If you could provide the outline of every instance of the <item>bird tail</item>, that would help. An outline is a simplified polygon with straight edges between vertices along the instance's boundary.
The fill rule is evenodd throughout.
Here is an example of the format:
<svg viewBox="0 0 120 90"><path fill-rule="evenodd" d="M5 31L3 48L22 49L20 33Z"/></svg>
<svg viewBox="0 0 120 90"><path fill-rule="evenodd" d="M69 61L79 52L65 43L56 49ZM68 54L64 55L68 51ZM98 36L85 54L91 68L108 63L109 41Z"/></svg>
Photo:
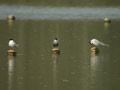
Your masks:
<svg viewBox="0 0 120 90"><path fill-rule="evenodd" d="M19 47L19 44L16 44L15 47Z"/></svg>
<svg viewBox="0 0 120 90"><path fill-rule="evenodd" d="M101 45L109 47L110 45L102 43L104 44Z"/></svg>

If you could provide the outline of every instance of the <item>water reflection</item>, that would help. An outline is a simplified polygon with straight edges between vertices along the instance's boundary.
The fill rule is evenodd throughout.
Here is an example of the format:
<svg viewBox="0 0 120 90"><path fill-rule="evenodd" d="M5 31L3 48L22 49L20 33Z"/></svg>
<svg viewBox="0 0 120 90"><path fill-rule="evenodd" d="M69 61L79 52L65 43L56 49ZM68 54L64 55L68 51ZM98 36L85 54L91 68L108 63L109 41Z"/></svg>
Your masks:
<svg viewBox="0 0 120 90"><path fill-rule="evenodd" d="M52 51L52 57L54 65L53 68L54 76L53 74L54 79L53 84L53 89L56 90L57 90L57 66L59 59L59 54L61 54L56 51ZM54 50L54 49L55 48L51 49Z"/></svg>
<svg viewBox="0 0 120 90"><path fill-rule="evenodd" d="M11 55L8 55L8 90L12 90L13 83L11 82L13 82L13 78L15 66L15 56Z"/></svg>
<svg viewBox="0 0 120 90"><path fill-rule="evenodd" d="M104 61L103 57L98 54L92 52L91 54L90 63L90 74L91 88L93 90L99 90L97 89L103 90L104 86L103 88L103 81L104 83L103 77L104 73L103 75L104 72L103 67L103 61Z"/></svg>
<svg viewBox="0 0 120 90"><path fill-rule="evenodd" d="M98 69L97 68L97 67L99 56L94 54L94 56L92 53L90 62L91 66L91 72L92 70L94 74L94 70Z"/></svg>
<svg viewBox="0 0 120 90"><path fill-rule="evenodd" d="M112 23L104 23L104 27L105 29L106 30L110 29L110 24Z"/></svg>
<svg viewBox="0 0 120 90"><path fill-rule="evenodd" d="M52 57L54 64L57 64L58 63L59 53L52 53Z"/></svg>
<svg viewBox="0 0 120 90"><path fill-rule="evenodd" d="M99 49L96 47L92 47L91 50L91 57L90 62L91 70L91 74L92 76L95 75L96 72L95 72L97 68L98 62L98 57L99 59L98 53L99 55Z"/></svg>
<svg viewBox="0 0 120 90"><path fill-rule="evenodd" d="M90 76L91 84L91 88L96 87L94 86L97 82L96 81L97 77L97 73L99 60L99 56L92 52L91 54L90 65Z"/></svg>
<svg viewBox="0 0 120 90"><path fill-rule="evenodd" d="M13 22L15 21L12 20L8 20L8 24L10 28L13 26Z"/></svg>

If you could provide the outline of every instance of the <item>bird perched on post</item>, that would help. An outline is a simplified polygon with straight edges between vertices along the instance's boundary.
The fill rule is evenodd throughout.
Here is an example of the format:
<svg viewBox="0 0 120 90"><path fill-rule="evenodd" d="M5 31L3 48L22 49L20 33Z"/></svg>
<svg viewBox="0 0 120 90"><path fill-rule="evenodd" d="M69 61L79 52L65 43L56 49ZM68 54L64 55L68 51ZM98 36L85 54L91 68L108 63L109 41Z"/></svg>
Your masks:
<svg viewBox="0 0 120 90"><path fill-rule="evenodd" d="M8 44L11 49L13 49L17 46L13 39L9 39L9 43Z"/></svg>
<svg viewBox="0 0 120 90"><path fill-rule="evenodd" d="M53 41L53 45L54 47L58 47L59 43L58 45L58 39L56 37Z"/></svg>
<svg viewBox="0 0 120 90"><path fill-rule="evenodd" d="M90 42L90 44L91 44L97 47L98 46L110 46L106 44L105 44L102 42L96 39L92 39Z"/></svg>

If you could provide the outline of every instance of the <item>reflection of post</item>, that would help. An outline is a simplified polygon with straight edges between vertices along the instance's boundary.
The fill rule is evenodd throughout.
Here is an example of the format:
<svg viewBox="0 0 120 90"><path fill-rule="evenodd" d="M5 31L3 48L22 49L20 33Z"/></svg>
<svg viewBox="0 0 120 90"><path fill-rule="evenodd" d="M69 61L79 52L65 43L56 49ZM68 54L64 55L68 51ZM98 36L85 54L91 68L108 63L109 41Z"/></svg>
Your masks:
<svg viewBox="0 0 120 90"><path fill-rule="evenodd" d="M109 30L110 28L110 23L104 23L104 26L105 30Z"/></svg>
<svg viewBox="0 0 120 90"><path fill-rule="evenodd" d="M55 65L58 61L58 58L59 54L53 53L52 52L52 57Z"/></svg>
<svg viewBox="0 0 120 90"><path fill-rule="evenodd" d="M96 66L98 61L98 56L97 56L99 53L99 49L95 46L94 46L90 49L91 53L91 61L90 59L91 70L92 72L95 68L96 70Z"/></svg>
<svg viewBox="0 0 120 90"><path fill-rule="evenodd" d="M97 69L98 57L99 56L91 56L91 59L90 63L91 67L91 71L93 71Z"/></svg>
<svg viewBox="0 0 120 90"><path fill-rule="evenodd" d="M97 77L98 73L97 75L98 63L98 56L94 53L92 51L91 55L90 64L90 77L91 89L96 87L97 80L98 76Z"/></svg>
<svg viewBox="0 0 120 90"><path fill-rule="evenodd" d="M98 90L98 89L103 90L104 89L103 86L104 86L103 82L104 76L104 71L103 64L104 66L103 62L104 64L104 60L103 56L97 55L99 54L99 49L96 47L92 47L91 50L90 66L90 79L91 83L90 87L91 85L91 90L95 90L93 89ZM97 53L98 51L98 54Z"/></svg>
<svg viewBox="0 0 120 90"><path fill-rule="evenodd" d="M14 66L15 56L11 54L8 54L8 90L12 90L12 82L14 70Z"/></svg>
<svg viewBox="0 0 120 90"><path fill-rule="evenodd" d="M10 28L13 26L13 22L15 21L12 20L8 20L8 24Z"/></svg>
<svg viewBox="0 0 120 90"><path fill-rule="evenodd" d="M53 81L54 85L54 89L52 90L57 90L57 84L56 75L57 69L56 71L58 60L58 59L60 52L58 48L53 48L52 51L52 57L54 64L53 69L54 67L53 71L54 70L53 72L54 74L53 78L54 76L54 83Z"/></svg>

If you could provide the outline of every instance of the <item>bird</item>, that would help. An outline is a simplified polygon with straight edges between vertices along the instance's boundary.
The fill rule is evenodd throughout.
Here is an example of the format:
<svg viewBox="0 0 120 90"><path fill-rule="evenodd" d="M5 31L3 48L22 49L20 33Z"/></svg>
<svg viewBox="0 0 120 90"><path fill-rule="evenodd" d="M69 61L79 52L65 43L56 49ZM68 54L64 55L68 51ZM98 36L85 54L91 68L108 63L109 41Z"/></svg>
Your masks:
<svg viewBox="0 0 120 90"><path fill-rule="evenodd" d="M90 44L91 44L97 47L98 46L110 46L106 44L105 44L102 42L96 39L92 39L90 40Z"/></svg>
<svg viewBox="0 0 120 90"><path fill-rule="evenodd" d="M9 39L9 43L8 44L11 49L13 49L17 46L14 40L13 39Z"/></svg>
<svg viewBox="0 0 120 90"><path fill-rule="evenodd" d="M56 37L53 41L53 45L54 47L58 47L59 43L58 44L58 39Z"/></svg>

